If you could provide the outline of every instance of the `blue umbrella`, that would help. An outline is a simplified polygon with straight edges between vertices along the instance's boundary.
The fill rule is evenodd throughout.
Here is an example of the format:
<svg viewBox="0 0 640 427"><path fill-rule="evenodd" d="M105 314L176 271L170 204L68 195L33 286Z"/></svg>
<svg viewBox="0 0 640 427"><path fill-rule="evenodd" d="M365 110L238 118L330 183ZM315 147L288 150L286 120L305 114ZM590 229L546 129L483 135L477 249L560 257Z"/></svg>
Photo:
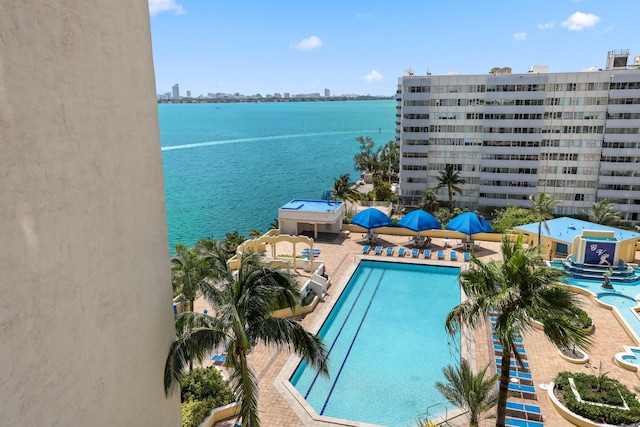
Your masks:
<svg viewBox="0 0 640 427"><path fill-rule="evenodd" d="M394 224L389 217L385 214L379 210L374 208L369 208L359 213L352 218L351 223L357 225L366 229L369 231L372 229L380 227L391 226Z"/></svg>
<svg viewBox="0 0 640 427"><path fill-rule="evenodd" d="M492 228L486 220L473 212L465 212L465 213L458 215L446 224L446 229L448 230L460 232L469 235L485 232L491 232Z"/></svg>
<svg viewBox="0 0 640 427"><path fill-rule="evenodd" d="M439 221L431 214L422 210L415 210L404 216L398 221L397 225L408 229L417 232L434 229L441 229L442 227Z"/></svg>

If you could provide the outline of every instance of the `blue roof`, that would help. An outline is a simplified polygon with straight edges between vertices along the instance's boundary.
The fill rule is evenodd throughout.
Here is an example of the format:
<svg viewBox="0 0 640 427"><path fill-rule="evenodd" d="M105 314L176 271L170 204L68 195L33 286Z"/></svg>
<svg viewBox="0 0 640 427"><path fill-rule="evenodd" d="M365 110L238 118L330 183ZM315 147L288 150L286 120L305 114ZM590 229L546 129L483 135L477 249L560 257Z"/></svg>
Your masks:
<svg viewBox="0 0 640 427"><path fill-rule="evenodd" d="M581 235L583 230L613 231L615 237L622 241L634 239L640 239L640 233L633 231L629 231L607 226L579 220L567 217L563 217L545 221L551 233L547 233L543 223L541 235L551 238L555 240L571 244L573 243L575 237ZM529 224L516 227L513 229L537 236L539 222Z"/></svg>
<svg viewBox="0 0 640 427"><path fill-rule="evenodd" d="M335 212L344 203L340 201L334 201L328 202L325 200L306 200L294 199L280 208L284 210L297 210L301 211L322 212Z"/></svg>

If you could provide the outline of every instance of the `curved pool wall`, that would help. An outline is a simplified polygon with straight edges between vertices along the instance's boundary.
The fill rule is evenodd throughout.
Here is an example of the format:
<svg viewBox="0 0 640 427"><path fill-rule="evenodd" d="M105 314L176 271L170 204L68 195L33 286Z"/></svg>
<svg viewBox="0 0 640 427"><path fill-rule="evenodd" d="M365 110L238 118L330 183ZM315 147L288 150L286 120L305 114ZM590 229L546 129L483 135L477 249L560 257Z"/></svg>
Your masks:
<svg viewBox="0 0 640 427"><path fill-rule="evenodd" d="M637 280L628 283L616 282L611 282L613 289L609 290L603 289L601 280L589 280L576 278L567 276L566 280L568 284L593 296L598 303L606 308L613 309L619 319L636 342L636 345L640 345L640 304L637 299L640 295L640 271L635 268L635 276ZM562 263L554 262L550 262L551 266L562 269Z"/></svg>
<svg viewBox="0 0 640 427"><path fill-rule="evenodd" d="M318 415L364 423L391 426L414 426L430 407L438 406L443 412L446 401L433 385L437 381L444 381L442 368L459 360L460 337L451 338L445 333L444 320L451 309L460 303L459 268L370 261L361 261L342 294L318 333L329 350L329 378L321 377L301 363L290 379L291 383ZM430 410L430 417L439 415Z"/></svg>

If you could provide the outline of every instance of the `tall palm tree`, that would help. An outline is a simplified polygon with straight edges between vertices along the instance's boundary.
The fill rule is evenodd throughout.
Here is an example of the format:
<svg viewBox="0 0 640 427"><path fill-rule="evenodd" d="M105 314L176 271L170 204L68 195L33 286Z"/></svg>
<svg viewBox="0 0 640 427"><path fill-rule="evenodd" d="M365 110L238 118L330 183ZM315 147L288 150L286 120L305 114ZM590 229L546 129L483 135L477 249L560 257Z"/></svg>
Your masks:
<svg viewBox="0 0 640 427"><path fill-rule="evenodd" d="M540 244L542 228L544 226L546 232L550 233L546 220L553 218L553 213L555 206L559 204L560 200L555 199L553 196L544 192L532 194L528 197L531 203L531 209L537 217L539 223L538 228L538 248Z"/></svg>
<svg viewBox="0 0 640 427"><path fill-rule="evenodd" d="M215 266L212 283L202 287L203 296L212 304L214 313L207 315L199 313L181 313L176 320L177 340L171 344L165 365L164 380L165 392L169 393L177 385L188 360L192 358L200 361L216 349L226 348L225 366L231 370L230 383L240 403L239 416L243 426L259 427L258 404L258 381L246 358L256 344L261 343L272 347L289 348L322 373L328 374L327 352L319 337L308 332L299 324L291 320L271 317L273 312L283 301L288 307L293 307L299 294L298 288L290 276L278 270L265 267L257 254L249 254L243 257L237 271L232 271L226 262L224 247L211 252L208 256L215 260L208 264Z"/></svg>
<svg viewBox="0 0 640 427"><path fill-rule="evenodd" d="M182 299L188 303L188 311L193 311L193 307L197 292L199 289L202 281L206 275L206 270L198 251L183 244L179 243L176 246L176 253L171 259L171 275L174 294L181 295Z"/></svg>
<svg viewBox="0 0 640 427"><path fill-rule="evenodd" d="M435 189L443 188L443 187L447 188L449 208L450 212L452 211L453 207L453 194L456 193L461 194L462 191L459 185L463 185L466 184L466 180L460 177L459 172L454 169L454 165L450 164L446 164L444 169L437 178L438 183Z"/></svg>
<svg viewBox="0 0 640 427"><path fill-rule="evenodd" d="M490 315L496 318L494 333L503 349L497 410L497 427L505 427L506 404L508 392L510 365L512 356L521 364L521 356L516 352L515 338L531 329L531 319L542 317L545 335L552 343L561 348L568 348L574 345L587 349L590 343L589 335L578 326L568 320L570 316L561 316L573 313L577 306L576 296L569 289L554 285L563 280L563 274L561 270L543 264L538 250L523 248L522 236L512 243L506 235L501 242L502 259L484 263L472 255L470 269L460 274L460 284L468 298L453 309L448 315L446 321L446 329L451 334L458 333L463 326L475 330L483 324L486 317Z"/></svg>
<svg viewBox="0 0 640 427"><path fill-rule="evenodd" d="M615 225L620 221L621 215L620 213L615 211L615 205L607 199L604 199L599 202L594 202L592 208L589 212L581 211L588 216L590 221L597 224L608 225Z"/></svg>
<svg viewBox="0 0 640 427"><path fill-rule="evenodd" d="M356 183L351 181L349 174L343 174L338 178L334 180L334 185L332 191L333 196L337 199L343 201L355 201L359 199L359 194L356 188Z"/></svg>
<svg viewBox="0 0 640 427"><path fill-rule="evenodd" d="M435 386L449 402L465 411L469 419L470 427L478 427L481 416L492 408L495 407L498 401L498 395L494 390L495 383L498 378L497 374L485 378L486 372L490 365L488 364L475 375L466 359L462 358L459 366L455 367L450 365L443 368L443 373L448 383L436 382Z"/></svg>

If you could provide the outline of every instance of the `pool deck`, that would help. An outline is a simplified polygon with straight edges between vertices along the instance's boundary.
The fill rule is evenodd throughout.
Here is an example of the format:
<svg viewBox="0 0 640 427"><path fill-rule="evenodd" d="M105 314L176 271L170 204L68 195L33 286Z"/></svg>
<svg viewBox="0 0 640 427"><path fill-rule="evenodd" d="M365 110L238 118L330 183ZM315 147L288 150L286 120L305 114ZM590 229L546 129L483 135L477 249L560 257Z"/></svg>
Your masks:
<svg viewBox="0 0 640 427"><path fill-rule="evenodd" d="M557 373L565 370L599 374L598 363L602 362L601 370L629 387L640 386L640 376L615 364L614 354L624 350L622 345L637 345L623 328L610 310L600 307L588 297L579 295L582 306L592 317L596 325L593 337L593 347L588 352L590 362L596 369L570 363L560 358L554 346L546 340L542 332L533 329L523 337L538 397L537 401L521 399L512 400L541 406L545 426L561 427L573 425L560 416L549 404L546 394L536 385L550 382ZM445 248L442 239L434 238L429 250L445 249L447 261L438 261L434 251L431 260L412 258L410 253L403 258L397 257L397 249L402 246L412 248L408 237L381 235L381 246L395 246L396 250L393 256L371 254L362 256L362 244L359 233L346 237L337 237L331 242L316 241L313 248L322 250L317 261L324 262L332 283L328 293L313 312L300 319L300 324L316 333L348 281L360 258L387 260L424 264L457 265L469 264L462 260L462 250L458 249L458 261L449 261L449 252L457 247ZM283 388L281 372L290 358L290 353L257 346L250 356L251 365L259 381L259 409L262 426L273 427L366 425L328 422L312 419L295 398ZM489 327L485 325L474 333L475 355L476 365L480 367L494 360ZM500 258L499 242L479 242L475 255L484 261ZM212 310L201 297L196 301L194 310L201 312L205 309ZM235 420L230 419L215 423L215 427L232 427ZM278 245L278 253L291 253L292 248L287 248L283 243ZM495 420L485 420L480 426L495 426ZM306 280L308 273L301 272L300 281ZM489 370L495 373L495 363Z"/></svg>

